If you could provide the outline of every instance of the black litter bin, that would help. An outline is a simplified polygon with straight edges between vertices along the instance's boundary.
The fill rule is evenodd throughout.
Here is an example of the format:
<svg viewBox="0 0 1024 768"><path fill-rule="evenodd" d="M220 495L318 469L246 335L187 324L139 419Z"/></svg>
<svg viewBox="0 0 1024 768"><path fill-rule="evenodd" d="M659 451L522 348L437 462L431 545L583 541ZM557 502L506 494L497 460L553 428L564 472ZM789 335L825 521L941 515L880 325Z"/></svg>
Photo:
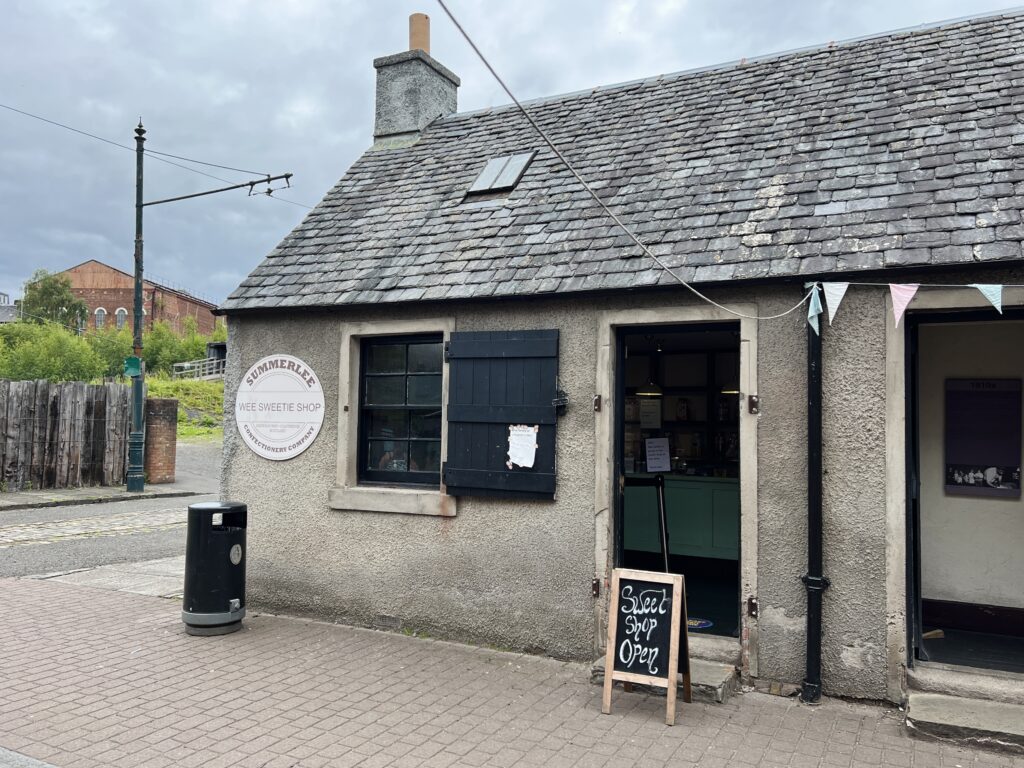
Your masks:
<svg viewBox="0 0 1024 768"><path fill-rule="evenodd" d="M207 502L188 505L188 517L182 618L189 635L214 635L227 634L238 630L245 615L245 590L247 506L240 502Z"/></svg>

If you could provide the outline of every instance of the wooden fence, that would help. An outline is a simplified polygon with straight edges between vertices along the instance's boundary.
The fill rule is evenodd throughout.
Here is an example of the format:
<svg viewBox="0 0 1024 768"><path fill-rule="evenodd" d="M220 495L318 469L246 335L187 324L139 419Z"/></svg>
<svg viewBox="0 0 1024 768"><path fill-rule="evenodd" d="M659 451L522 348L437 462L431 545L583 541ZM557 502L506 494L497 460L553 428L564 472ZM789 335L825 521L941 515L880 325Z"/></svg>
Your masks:
<svg viewBox="0 0 1024 768"><path fill-rule="evenodd" d="M130 428L131 386L113 383L90 385L82 382L12 381L0 380L0 490L15 491L33 488L61 488L96 485L118 485L125 481L128 436Z"/></svg>

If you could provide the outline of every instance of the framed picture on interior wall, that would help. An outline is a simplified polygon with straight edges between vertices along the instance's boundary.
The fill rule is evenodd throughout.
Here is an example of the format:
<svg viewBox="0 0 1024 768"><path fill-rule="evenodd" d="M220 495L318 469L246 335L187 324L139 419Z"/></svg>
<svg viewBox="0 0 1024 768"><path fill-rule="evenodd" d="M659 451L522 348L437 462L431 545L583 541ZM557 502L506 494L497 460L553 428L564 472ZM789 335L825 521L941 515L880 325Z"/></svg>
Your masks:
<svg viewBox="0 0 1024 768"><path fill-rule="evenodd" d="M1020 498L1021 493L1022 385L1021 379L947 379L945 391L945 492L953 495Z"/></svg>

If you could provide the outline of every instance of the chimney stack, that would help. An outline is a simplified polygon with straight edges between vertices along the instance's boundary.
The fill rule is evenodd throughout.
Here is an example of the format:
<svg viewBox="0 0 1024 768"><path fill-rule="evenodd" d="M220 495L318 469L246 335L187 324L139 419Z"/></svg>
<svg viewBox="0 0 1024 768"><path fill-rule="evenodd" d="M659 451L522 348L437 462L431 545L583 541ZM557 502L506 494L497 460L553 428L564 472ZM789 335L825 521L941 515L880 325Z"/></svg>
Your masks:
<svg viewBox="0 0 1024 768"><path fill-rule="evenodd" d="M375 146L390 146L406 144L417 139L424 128L437 117L453 113L457 110L457 90L460 83L459 78L429 55L429 16L417 12L409 17L409 51L376 59L373 64L377 72L376 95L376 112L374 132Z"/></svg>

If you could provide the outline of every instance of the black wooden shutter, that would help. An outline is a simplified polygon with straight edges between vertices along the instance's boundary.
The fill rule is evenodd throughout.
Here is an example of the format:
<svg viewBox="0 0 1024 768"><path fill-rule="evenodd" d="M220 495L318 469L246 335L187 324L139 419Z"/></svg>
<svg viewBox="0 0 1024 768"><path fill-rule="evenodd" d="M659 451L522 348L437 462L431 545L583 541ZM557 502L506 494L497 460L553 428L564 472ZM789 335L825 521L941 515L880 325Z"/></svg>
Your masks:
<svg viewBox="0 0 1024 768"><path fill-rule="evenodd" d="M445 359L450 366L447 415L448 425L448 451L442 474L447 493L456 496L483 496L511 498L553 499L556 485L555 462L556 406L559 330L502 332L455 332L446 344ZM533 468L507 466L509 425L538 425L537 448Z"/></svg>

